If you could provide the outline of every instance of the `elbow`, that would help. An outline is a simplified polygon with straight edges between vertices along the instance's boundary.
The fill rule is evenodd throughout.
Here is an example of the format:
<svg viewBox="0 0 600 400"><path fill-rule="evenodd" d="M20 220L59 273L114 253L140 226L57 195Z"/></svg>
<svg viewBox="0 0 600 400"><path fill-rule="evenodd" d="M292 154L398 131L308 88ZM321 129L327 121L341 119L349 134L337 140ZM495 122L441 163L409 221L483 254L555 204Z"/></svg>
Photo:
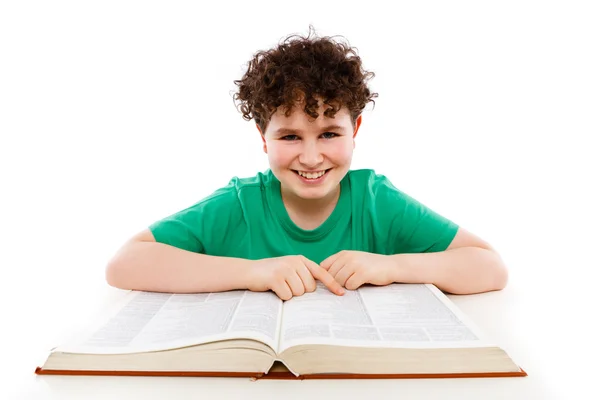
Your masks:
<svg viewBox="0 0 600 400"><path fill-rule="evenodd" d="M111 286L119 289L130 290L135 289L131 286L135 276L135 248L131 245L136 242L128 242L121 248L117 252L107 264L105 270L105 278L107 283Z"/></svg>
<svg viewBox="0 0 600 400"><path fill-rule="evenodd" d="M500 271L496 274L498 275L494 278L493 286L493 290L500 290L504 289L507 285L508 281L508 273L505 267L501 268L500 267Z"/></svg>
<svg viewBox="0 0 600 400"><path fill-rule="evenodd" d="M105 272L105 277L106 281L110 286L114 287L119 288L118 269L118 267L114 261L110 261L106 267Z"/></svg>
<svg viewBox="0 0 600 400"><path fill-rule="evenodd" d="M494 253L497 255L497 261L495 271L493 275L492 285L493 289L491 290L500 290L504 289L507 285L508 281L508 270L504 262L498 253Z"/></svg>
<svg viewBox="0 0 600 400"><path fill-rule="evenodd" d="M111 286L119 289L123 289L127 290L132 289L125 284L126 282L123 264L119 263L117 259L112 259L107 265L105 271L105 278L107 283Z"/></svg>

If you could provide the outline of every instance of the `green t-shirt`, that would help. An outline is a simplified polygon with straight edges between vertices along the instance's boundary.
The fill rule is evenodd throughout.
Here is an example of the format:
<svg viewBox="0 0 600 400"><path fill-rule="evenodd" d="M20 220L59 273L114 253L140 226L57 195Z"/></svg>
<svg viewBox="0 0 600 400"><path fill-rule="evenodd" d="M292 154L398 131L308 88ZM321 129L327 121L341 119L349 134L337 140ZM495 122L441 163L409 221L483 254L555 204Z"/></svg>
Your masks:
<svg viewBox="0 0 600 400"><path fill-rule="evenodd" d="M397 189L385 176L377 174L372 170L350 170L340 183L340 196L334 211L322 225L313 230L300 229L289 217L282 200L280 183L270 170L249 178L233 178L226 187L221 188L192 206L154 223L149 227L156 241L187 250L217 256L237 257L254 260L289 255L303 255L317 263L342 250L357 250L380 254L417 253L443 251L448 247L458 230L458 226Z"/></svg>

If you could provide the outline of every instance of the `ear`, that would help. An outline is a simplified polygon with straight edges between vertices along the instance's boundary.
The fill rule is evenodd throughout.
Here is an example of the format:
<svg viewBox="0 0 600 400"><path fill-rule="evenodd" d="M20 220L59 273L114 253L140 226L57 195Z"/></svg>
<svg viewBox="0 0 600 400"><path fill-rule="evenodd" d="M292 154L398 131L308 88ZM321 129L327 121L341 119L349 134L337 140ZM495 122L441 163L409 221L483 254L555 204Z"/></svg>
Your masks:
<svg viewBox="0 0 600 400"><path fill-rule="evenodd" d="M359 115L356 121L353 136L353 148L355 148L355 142L354 140L356 136L362 122L362 115Z"/></svg>
<svg viewBox="0 0 600 400"><path fill-rule="evenodd" d="M356 121L355 127L353 135L353 138L355 138L362 122L362 115L359 115Z"/></svg>
<svg viewBox="0 0 600 400"><path fill-rule="evenodd" d="M267 147L266 143L265 138L258 124L256 124L256 127L260 134L261 138L263 142L263 150L266 154L267 152Z"/></svg>

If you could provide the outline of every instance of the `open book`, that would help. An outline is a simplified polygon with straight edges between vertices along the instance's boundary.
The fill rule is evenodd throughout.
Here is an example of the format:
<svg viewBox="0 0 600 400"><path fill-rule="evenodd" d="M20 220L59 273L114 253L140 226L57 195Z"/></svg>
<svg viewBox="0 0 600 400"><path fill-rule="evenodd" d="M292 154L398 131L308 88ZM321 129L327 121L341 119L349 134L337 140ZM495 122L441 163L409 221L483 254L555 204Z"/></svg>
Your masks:
<svg viewBox="0 0 600 400"><path fill-rule="evenodd" d="M273 378L333 378L525 376L525 372L500 348L487 341L475 325L435 286L419 284L394 284L387 286L365 286L340 296L334 295L319 282L316 291L283 302L272 292L235 291L199 294L172 294L130 291L107 318L87 333L64 345L53 349L43 366L36 369L37 374L243 376Z"/></svg>

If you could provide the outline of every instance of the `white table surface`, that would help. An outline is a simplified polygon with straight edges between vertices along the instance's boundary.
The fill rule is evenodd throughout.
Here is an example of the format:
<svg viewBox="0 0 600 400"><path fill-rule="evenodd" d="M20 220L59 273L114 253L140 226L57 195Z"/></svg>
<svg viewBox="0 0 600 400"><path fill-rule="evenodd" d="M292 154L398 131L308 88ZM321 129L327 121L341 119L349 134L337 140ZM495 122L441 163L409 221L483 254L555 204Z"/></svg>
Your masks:
<svg viewBox="0 0 600 400"><path fill-rule="evenodd" d="M35 367L44 361L50 349L70 333L71 327L85 324L85 316L73 320L74 315L91 315L124 293L101 284L75 290L72 296L79 296L79 301L57 304L49 288L35 308L38 324L37 333L17 334L12 338L18 344L9 348L9 357L17 367L3 366L2 378L7 382L0 386L0 399L107 399L130 398L156 399L219 398L271 398L304 399L318 394L320 398L368 398L372 396L401 396L405 398L484 399L535 399L600 398L593 376L593 364L585 371L581 364L595 350L587 347L592 335L586 333L573 343L566 343L566 335L577 314L551 309L561 301L550 302L540 289L534 296L531 287L521 287L513 282L504 291L464 296L449 296L479 327L504 348L530 376L523 378L357 380L255 381L244 378L130 377L39 376L34 374ZM30 347L22 347L27 339Z"/></svg>

